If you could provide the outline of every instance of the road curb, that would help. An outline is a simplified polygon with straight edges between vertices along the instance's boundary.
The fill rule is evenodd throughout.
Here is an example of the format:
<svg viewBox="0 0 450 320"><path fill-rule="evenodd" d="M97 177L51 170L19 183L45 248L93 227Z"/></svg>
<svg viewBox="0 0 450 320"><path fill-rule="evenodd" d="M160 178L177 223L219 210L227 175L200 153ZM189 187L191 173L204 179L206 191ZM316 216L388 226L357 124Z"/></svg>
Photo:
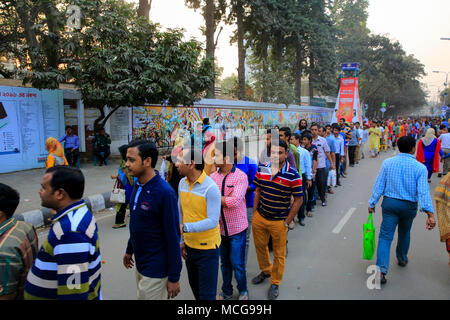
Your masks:
<svg viewBox="0 0 450 320"><path fill-rule="evenodd" d="M51 209L45 208L38 209L29 211L22 213L17 213L12 216L18 220L27 222L31 224L36 228L49 225L51 224L52 213ZM87 205L89 209L93 212L101 211L107 208L113 207L117 204L110 202L110 196L111 192L105 192L105 193L88 196L83 199Z"/></svg>

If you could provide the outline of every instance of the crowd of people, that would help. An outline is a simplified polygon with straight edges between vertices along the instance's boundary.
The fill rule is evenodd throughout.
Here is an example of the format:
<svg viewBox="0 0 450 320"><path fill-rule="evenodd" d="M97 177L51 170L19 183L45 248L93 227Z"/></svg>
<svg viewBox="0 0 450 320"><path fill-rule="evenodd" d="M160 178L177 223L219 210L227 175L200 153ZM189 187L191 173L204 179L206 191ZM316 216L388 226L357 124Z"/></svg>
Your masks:
<svg viewBox="0 0 450 320"><path fill-rule="evenodd" d="M223 141L212 135L205 120L203 129L180 145L176 145L169 156L164 156L162 170L156 170L159 154L157 146L149 140L135 140L119 148L122 158L118 174L110 178L118 180L126 195L125 201L119 204L114 228L125 227L125 211L130 209L129 238L123 258L123 266L128 269L136 267L137 299L168 299L176 297L180 291L180 280L183 258L186 265L189 285L196 300L229 300L234 298L233 274L237 284L238 300L248 300L250 296L247 284L247 263L251 233L254 241L259 272L251 281L255 285L270 279L267 295L271 301L278 297L287 255L288 231L294 229L296 221L302 228L307 226L307 218L312 218L316 205L327 206L327 200L344 182L350 167L357 166L364 157L365 143L369 143L372 157L397 145L401 154L409 154L408 158L401 159L405 173L391 184L386 183L388 169L384 163L376 182L368 210L374 212L375 205L382 195L390 197L386 187L405 177L422 182L423 172L427 172L428 183L432 173L439 171L439 154L442 162L450 151L450 135L447 130L448 124L429 120L375 121L348 123L343 119L325 126L315 123L309 124L303 119L294 133L289 127L266 130L263 150L257 159L251 159L243 141L237 137ZM43 205L55 211L49 235L39 251L33 227L12 217L19 202L19 194L10 187L0 184L0 251L21 247L22 267L9 269L7 284L0 293L0 297L34 299L101 299L101 260L98 227L92 214L82 199L84 190L84 177L81 170L55 160L54 165L48 168L43 177L39 193ZM384 211L378 261L384 283L389 263L388 253L397 221L387 224ZM447 206L439 205L450 199L445 182L440 187L437 198L441 240L446 243L449 254L450 238ZM398 252L399 262L406 265L412 219L410 215L401 235L402 243ZM419 185L421 208L431 216L427 222L427 229L434 227L429 189ZM416 189L408 189L387 205L394 212L406 194L411 195L406 201L417 202ZM24 230L12 240L7 241L12 229ZM217 296L219 268L222 274L222 283ZM404 210L417 211L417 206L411 205ZM417 160L411 161L415 154L417 138ZM444 168L444 175L448 174L448 163ZM63 150L54 153L58 158Z"/></svg>

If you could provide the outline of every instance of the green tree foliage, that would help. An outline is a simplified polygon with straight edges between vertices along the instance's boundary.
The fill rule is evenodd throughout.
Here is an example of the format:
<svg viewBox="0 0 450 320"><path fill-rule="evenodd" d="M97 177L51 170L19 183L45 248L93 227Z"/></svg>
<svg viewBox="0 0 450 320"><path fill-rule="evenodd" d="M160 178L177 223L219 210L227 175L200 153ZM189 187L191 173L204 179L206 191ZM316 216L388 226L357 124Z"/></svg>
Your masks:
<svg viewBox="0 0 450 320"><path fill-rule="evenodd" d="M337 49L338 58L340 62L357 62L361 63L360 80L360 99L369 105L368 115L380 114L379 110L383 101L394 107L386 112L386 116L420 107L425 104L426 95L419 81L421 77L425 75L424 66L414 57L405 53L400 43L392 41L387 36L371 34L367 24L369 0L336 0L331 8L332 18L335 22L338 36Z"/></svg>
<svg viewBox="0 0 450 320"><path fill-rule="evenodd" d="M222 94L231 97L237 97L238 89L237 91L238 83L238 77L234 74L232 74L232 75L223 79L221 84L221 88Z"/></svg>
<svg viewBox="0 0 450 320"><path fill-rule="evenodd" d="M136 8L122 0L106 0L95 2L88 0L75 1L83 14L80 29L62 31L54 36L59 39L57 54L51 55L46 44L40 44L38 63L31 61L29 73L25 81L30 81L35 88L57 88L59 83L66 82L73 83L79 88L85 105L98 108L102 115L95 121L95 128L102 127L115 110L122 106L133 106L148 103L179 105L190 105L199 98L214 78L213 61L207 58L202 58L202 45L194 40L184 41L182 30L169 30L161 33L159 25L150 23L144 18L138 16ZM61 25L67 19L63 14L57 14L56 24ZM103 114L105 105L111 109L108 115ZM32 50L26 41L25 48L29 54ZM39 30L40 26L33 25L33 29Z"/></svg>
<svg viewBox="0 0 450 320"><path fill-rule="evenodd" d="M333 49L334 37L333 23L327 10L328 2L324 0L251 0L249 5L250 11L246 20L247 39L251 54L250 60L252 83L255 87L255 91L260 96L262 101L290 104L294 102L300 103L301 84L302 76L307 73L310 77L311 87L321 92L326 92L335 89L336 74L336 62L335 53Z"/></svg>

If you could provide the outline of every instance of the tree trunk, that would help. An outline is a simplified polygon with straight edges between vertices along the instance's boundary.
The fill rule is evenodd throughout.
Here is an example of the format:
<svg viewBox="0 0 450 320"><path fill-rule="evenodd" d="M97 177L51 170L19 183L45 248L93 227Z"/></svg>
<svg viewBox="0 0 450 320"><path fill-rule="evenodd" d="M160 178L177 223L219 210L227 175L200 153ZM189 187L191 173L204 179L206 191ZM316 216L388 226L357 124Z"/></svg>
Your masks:
<svg viewBox="0 0 450 320"><path fill-rule="evenodd" d="M96 133L100 130L99 129L104 127L106 123L113 114L113 113L117 111L121 106L117 106L109 109L110 110L108 114L106 115L105 116L104 107L97 106L97 108L100 112L100 114L98 118L94 121L94 133Z"/></svg>
<svg viewBox="0 0 450 320"><path fill-rule="evenodd" d="M215 29L216 28L215 23L215 0L206 0L206 5L204 8L204 17L206 24L206 56L210 58L214 61L215 57L215 43L214 39ZM210 84L207 93L207 98L215 98L215 79Z"/></svg>
<svg viewBox="0 0 450 320"><path fill-rule="evenodd" d="M313 75L314 71L314 58L312 52L310 55L310 63L309 82L309 105L312 105L312 100L314 96L314 79Z"/></svg>
<svg viewBox="0 0 450 320"><path fill-rule="evenodd" d="M281 66L283 61L283 35L281 31L277 31L275 34L275 38L274 53L274 58L278 65L279 66Z"/></svg>
<svg viewBox="0 0 450 320"><path fill-rule="evenodd" d="M56 7L55 3L49 1L44 3L43 10L45 15L49 33L50 34L43 39L43 48L45 52L47 59L47 65L57 70L60 60L59 48L60 38L60 27L58 24L58 18L59 12Z"/></svg>
<svg viewBox="0 0 450 320"><path fill-rule="evenodd" d="M301 90L302 70L302 63L303 59L302 50L300 42L298 42L296 50L296 60L294 73L295 77L295 95L296 101L300 106L301 104Z"/></svg>
<svg viewBox="0 0 450 320"><path fill-rule="evenodd" d="M139 16L143 17L147 20L149 20L150 13L152 2L152 0L139 0L139 5L138 10L137 12Z"/></svg>
<svg viewBox="0 0 450 320"><path fill-rule="evenodd" d="M263 72L266 76L268 73L268 36L267 32L263 30L261 35L262 39L262 49L261 56L263 64ZM268 102L268 93L266 81L263 81L262 88L262 101L264 102Z"/></svg>
<svg viewBox="0 0 450 320"><path fill-rule="evenodd" d="M20 22L24 30L25 40L26 38L26 43L29 48L28 52L32 67L32 70L38 69L42 64L39 54L39 45L36 34L35 30L32 28L35 22L35 16L37 8L32 8L29 12L29 7L20 5L16 5L15 7L20 20Z"/></svg>
<svg viewBox="0 0 450 320"><path fill-rule="evenodd" d="M245 67L246 51L244 45L244 10L242 0L237 0L236 5L237 26L238 42L238 58L239 62L238 67L238 100L246 100L246 90Z"/></svg>

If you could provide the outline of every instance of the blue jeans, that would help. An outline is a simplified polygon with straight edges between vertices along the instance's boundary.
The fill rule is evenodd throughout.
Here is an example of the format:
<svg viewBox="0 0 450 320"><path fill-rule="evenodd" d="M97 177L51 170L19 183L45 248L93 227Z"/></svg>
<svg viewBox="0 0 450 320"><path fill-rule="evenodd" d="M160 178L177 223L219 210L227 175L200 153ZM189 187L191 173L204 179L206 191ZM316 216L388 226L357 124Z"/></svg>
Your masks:
<svg viewBox="0 0 450 320"><path fill-rule="evenodd" d="M220 248L222 277L223 281L222 290L223 294L230 297L233 293L232 279L233 271L236 279L238 289L241 294L247 291L247 283L245 261L245 250L246 246L247 228L245 230L237 234L230 236L222 236L222 240Z"/></svg>
<svg viewBox="0 0 450 320"><path fill-rule="evenodd" d="M385 197L384 198L382 204L382 214L383 218L380 230L377 252L377 262L376 264L380 269L382 273L387 274L389 268L390 252L391 244L393 240L396 228L398 224L398 241L396 249L396 255L398 260L402 262L406 262L410 243L410 232L413 221L417 214L417 203Z"/></svg>
<svg viewBox="0 0 450 320"><path fill-rule="evenodd" d="M305 209L307 205L308 200L307 197L308 192L307 189L307 179L306 174L302 174L303 193L303 199L302 204L299 210L298 214L298 218L299 220L303 220L305 217Z"/></svg>
<svg viewBox="0 0 450 320"><path fill-rule="evenodd" d="M189 283L193 292L194 296L196 300L216 300L218 276L219 258L219 248L202 250L191 248L186 245L187 255L186 264L188 275Z"/></svg>

